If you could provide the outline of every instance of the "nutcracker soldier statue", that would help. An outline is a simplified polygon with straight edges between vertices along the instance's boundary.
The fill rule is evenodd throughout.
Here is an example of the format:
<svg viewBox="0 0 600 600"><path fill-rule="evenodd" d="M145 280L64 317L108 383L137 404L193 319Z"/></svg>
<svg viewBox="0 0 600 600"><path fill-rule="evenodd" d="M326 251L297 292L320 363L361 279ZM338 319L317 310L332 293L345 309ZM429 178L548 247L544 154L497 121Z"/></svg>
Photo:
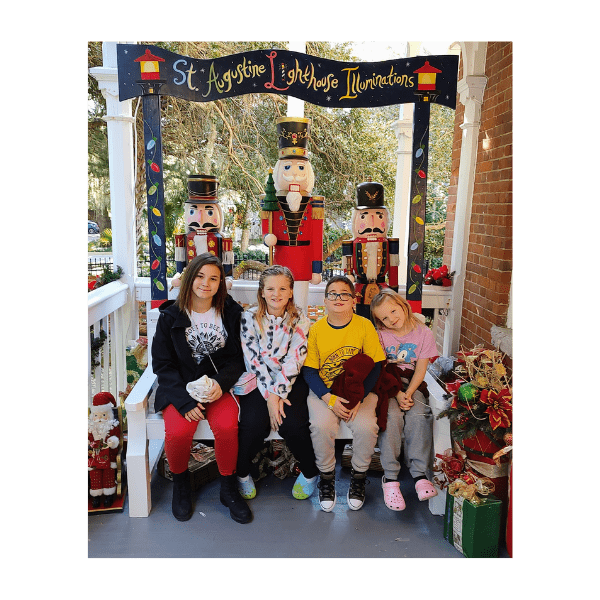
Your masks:
<svg viewBox="0 0 600 600"><path fill-rule="evenodd" d="M389 287L398 292L399 239L386 237L390 214L384 204L384 189L381 183L369 180L358 185L356 189L356 199L357 205L353 212L352 227L353 240L342 241L343 264L345 274L355 281L356 299L356 313L370 319L370 301L381 289Z"/></svg>
<svg viewBox="0 0 600 600"><path fill-rule="evenodd" d="M188 176L188 199L185 203L184 213L186 230L185 234L175 234L175 258L178 275L173 278L172 285L177 288L180 284L179 277L185 267L195 256L207 252L217 256L221 259L225 271L227 288L231 289L232 285L233 257L233 243L231 239L223 237L220 231L223 224L223 216L221 207L218 200L217 193L219 182L215 176L199 174Z"/></svg>
<svg viewBox="0 0 600 600"><path fill-rule="evenodd" d="M291 270L295 280L295 302L306 310L308 299L308 283L317 284L321 282L322 274L323 223L324 213L323 197L311 195L314 184L314 172L308 158L308 141L310 133L310 119L298 117L281 117L276 120L278 139L278 160L272 173L278 205L274 211L270 203L261 210L262 230L265 244L273 251L273 263L285 266Z"/></svg>
<svg viewBox="0 0 600 600"><path fill-rule="evenodd" d="M108 392L99 392L93 398L88 423L88 470L90 478L90 491L92 508L99 508L102 496L104 496L103 507L111 507L114 501L117 486L116 481L117 457L119 450L121 431L118 420L114 418L113 409L117 405L114 396Z"/></svg>

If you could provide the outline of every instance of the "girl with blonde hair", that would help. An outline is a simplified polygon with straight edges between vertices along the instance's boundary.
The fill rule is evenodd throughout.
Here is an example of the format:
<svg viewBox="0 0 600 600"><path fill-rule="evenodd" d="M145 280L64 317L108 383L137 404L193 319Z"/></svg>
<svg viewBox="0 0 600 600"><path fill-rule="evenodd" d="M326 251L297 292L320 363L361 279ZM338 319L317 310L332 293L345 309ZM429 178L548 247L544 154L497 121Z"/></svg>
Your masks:
<svg viewBox="0 0 600 600"><path fill-rule="evenodd" d="M426 475L426 470L431 468L433 457L433 443L432 414L427 399L419 389L424 380L429 359L438 355L432 331L412 312L410 305L402 296L390 289L383 289L371 301L371 313L388 363L395 363L400 371L405 389L389 400L386 429L379 433L378 440L384 472L382 483L385 505L392 510L401 511L406 507L398 479L401 466L399 460L402 447L402 437L404 432L406 456L419 500L423 501L438 494Z"/></svg>
<svg viewBox="0 0 600 600"><path fill-rule="evenodd" d="M307 338L310 322L307 316L295 304L293 297L294 277L287 267L275 265L264 270L261 274L257 296L257 305L243 312L241 322L241 339L247 375L245 394L239 396L241 412L239 427L239 449L237 467L238 484L242 498L249 499L256 497L256 488L250 473L252 460L261 448L264 440L271 430L278 432L286 442L290 451L299 462L301 472L293 486L292 495L297 499L307 499L316 487L318 474L310 434L307 403L308 386L302 377L298 377L307 354Z"/></svg>

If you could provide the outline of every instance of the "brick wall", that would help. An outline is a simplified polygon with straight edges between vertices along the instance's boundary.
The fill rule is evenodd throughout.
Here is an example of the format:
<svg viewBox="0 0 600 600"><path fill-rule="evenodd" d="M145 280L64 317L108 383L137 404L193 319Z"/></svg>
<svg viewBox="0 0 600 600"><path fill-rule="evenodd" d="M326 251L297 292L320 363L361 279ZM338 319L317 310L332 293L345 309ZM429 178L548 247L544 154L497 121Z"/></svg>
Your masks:
<svg viewBox="0 0 600 600"><path fill-rule="evenodd" d="M482 107L466 269L460 341L461 346L468 348L481 344L491 347L490 329L493 325L506 326L512 268L512 42L488 42L485 74L488 78ZM458 101L456 113L444 256L444 264L450 265L452 246L462 131L459 126L463 122L464 106ZM458 78L462 79L462 62Z"/></svg>

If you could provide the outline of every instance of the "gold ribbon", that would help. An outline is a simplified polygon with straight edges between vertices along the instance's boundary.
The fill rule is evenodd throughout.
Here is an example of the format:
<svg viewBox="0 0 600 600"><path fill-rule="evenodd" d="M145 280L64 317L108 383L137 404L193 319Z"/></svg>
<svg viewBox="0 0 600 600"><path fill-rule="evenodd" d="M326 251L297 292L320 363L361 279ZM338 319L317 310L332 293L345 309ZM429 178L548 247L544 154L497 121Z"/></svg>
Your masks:
<svg viewBox="0 0 600 600"><path fill-rule="evenodd" d="M468 500L473 504L477 505L481 503L483 499L479 496L484 496L492 493L495 488L494 484L488 477L484 477L475 480L476 483L468 484L464 481L459 479L450 484L448 491L451 495L463 497Z"/></svg>

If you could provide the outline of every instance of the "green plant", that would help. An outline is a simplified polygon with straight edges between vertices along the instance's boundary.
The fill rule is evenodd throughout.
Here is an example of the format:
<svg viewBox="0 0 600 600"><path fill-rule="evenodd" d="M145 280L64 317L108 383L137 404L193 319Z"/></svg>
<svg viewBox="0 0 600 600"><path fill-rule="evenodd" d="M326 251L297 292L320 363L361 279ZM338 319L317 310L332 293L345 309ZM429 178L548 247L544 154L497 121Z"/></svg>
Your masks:
<svg viewBox="0 0 600 600"><path fill-rule="evenodd" d="M234 254L238 262L245 260L253 260L265 263L268 253L258 249L250 249L243 253L242 254L241 249L238 245L238 247L234 247Z"/></svg>
<svg viewBox="0 0 600 600"><path fill-rule="evenodd" d="M112 230L110 229L104 229L100 236L99 244L103 247L112 247Z"/></svg>

